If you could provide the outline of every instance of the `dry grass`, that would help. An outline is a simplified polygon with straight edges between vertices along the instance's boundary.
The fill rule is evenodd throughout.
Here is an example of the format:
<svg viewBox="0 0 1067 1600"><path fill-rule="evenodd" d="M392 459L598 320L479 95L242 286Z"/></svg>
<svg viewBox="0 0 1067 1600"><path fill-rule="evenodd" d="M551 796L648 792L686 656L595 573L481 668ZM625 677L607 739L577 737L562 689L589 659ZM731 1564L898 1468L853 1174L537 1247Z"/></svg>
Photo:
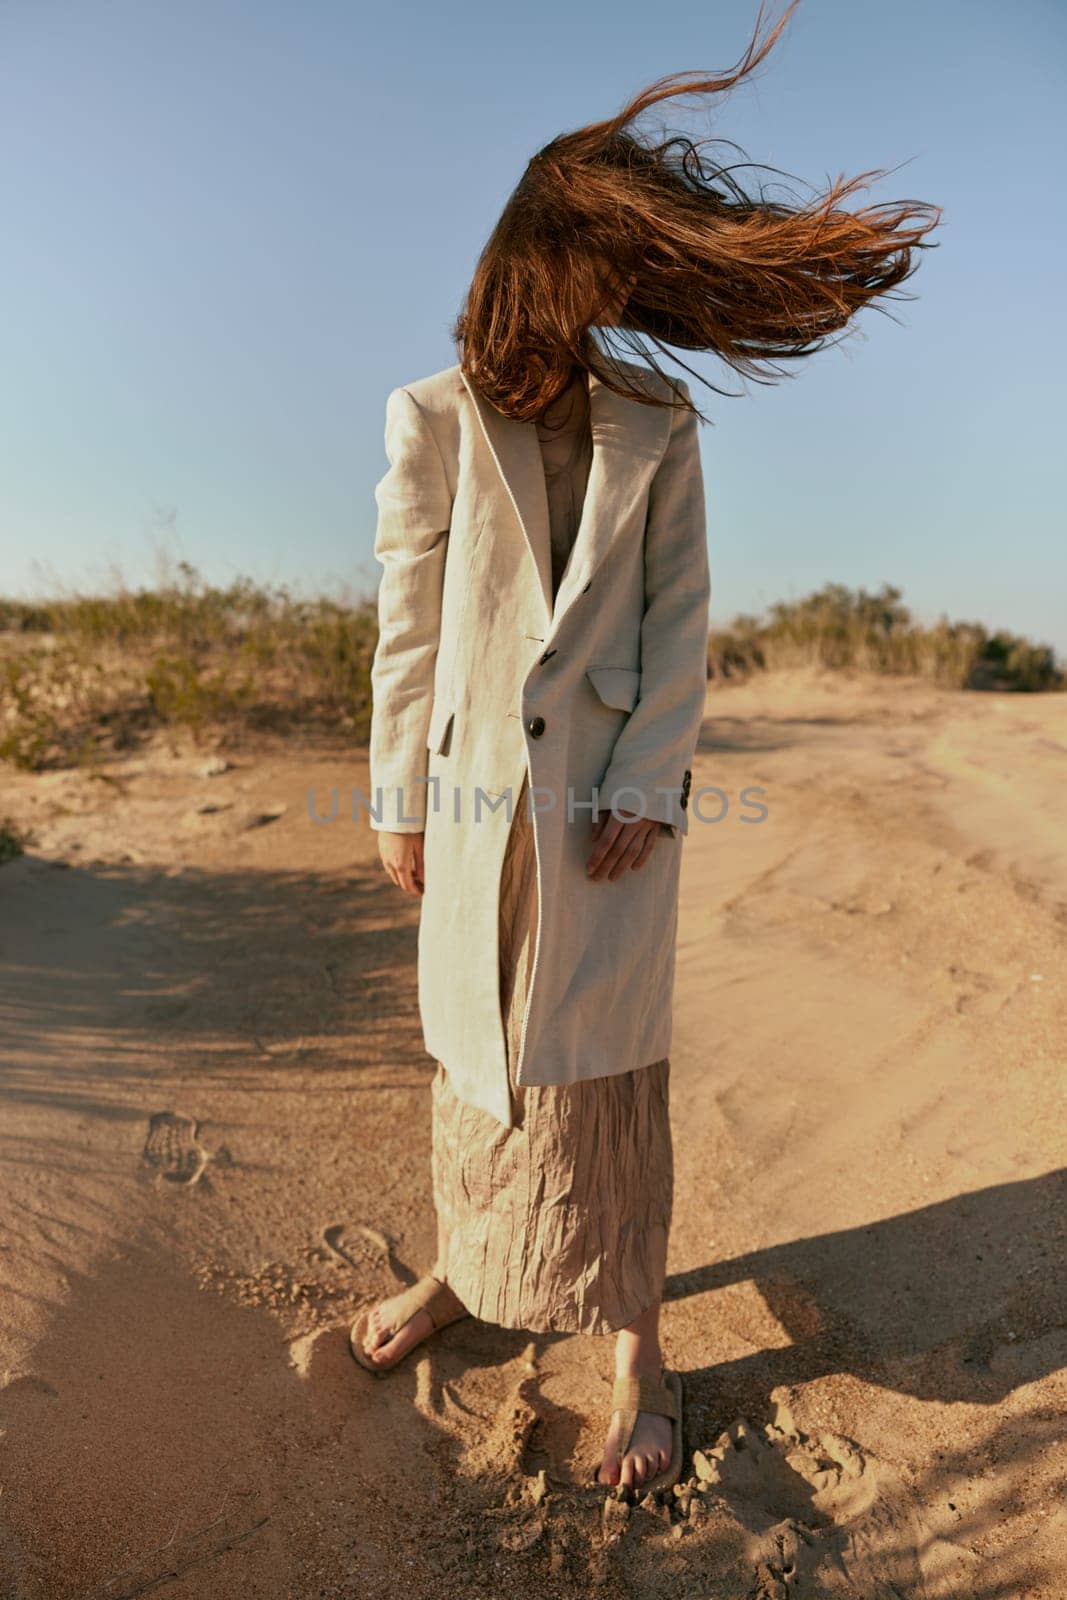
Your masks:
<svg viewBox="0 0 1067 1600"><path fill-rule="evenodd" d="M152 589L32 603L0 600L0 758L33 770L74 763L135 746L146 733L161 726L181 726L200 734L260 729L330 729L349 733L355 743L366 740L370 716L370 668L377 632L373 602L346 606L330 599L298 600L283 586L267 588L242 579L226 588L212 587L184 563L173 581Z"/></svg>
<svg viewBox="0 0 1067 1600"><path fill-rule="evenodd" d="M159 727L185 727L197 738L262 730L331 731L365 743L371 712L370 668L377 636L376 609L372 599L348 605L330 599L298 600L285 586L265 587L243 579L223 589L208 584L185 564L158 587L34 603L0 599L0 758L30 770L75 764L134 746ZM926 628L914 624L896 589L887 586L874 596L831 585L799 601L774 605L763 619L742 616L709 638L708 677L731 678L798 664L920 676L957 687L1034 691L1065 688L1065 680L1051 649L1002 632L991 634L978 624L942 622Z"/></svg>
<svg viewBox="0 0 1067 1600"><path fill-rule="evenodd" d="M831 669L914 676L957 688L1034 692L1065 689L1067 682L1051 648L999 630L993 634L978 623L941 621L931 626L917 625L901 601L901 590L887 585L873 595L828 584L820 590L797 601L772 605L764 617L739 616L725 629L713 631L709 639L708 662L709 678L730 679L776 668L815 665Z"/></svg>

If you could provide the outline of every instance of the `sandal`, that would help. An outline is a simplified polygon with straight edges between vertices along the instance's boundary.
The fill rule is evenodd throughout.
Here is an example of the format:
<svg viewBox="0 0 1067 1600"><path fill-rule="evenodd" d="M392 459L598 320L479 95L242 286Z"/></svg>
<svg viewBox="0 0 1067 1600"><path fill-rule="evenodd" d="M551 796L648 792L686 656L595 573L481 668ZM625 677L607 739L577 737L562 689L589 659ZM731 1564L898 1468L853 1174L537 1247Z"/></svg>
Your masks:
<svg viewBox="0 0 1067 1600"><path fill-rule="evenodd" d="M420 1309L427 1310L433 1325L433 1331L437 1331L470 1314L448 1285L431 1276L423 1276L400 1296L393 1326L388 1331L384 1342L393 1337ZM349 1336L349 1349L354 1359L367 1370L383 1375L401 1363L410 1352L384 1367L373 1362L366 1354L365 1340L372 1306L360 1313L352 1326Z"/></svg>
<svg viewBox="0 0 1067 1600"><path fill-rule="evenodd" d="M683 1448L683 1389L680 1374L664 1367L658 1380L648 1376L615 1379L612 1393L612 1415L620 1412L622 1420L622 1440L618 1453L619 1467L630 1445L639 1412L665 1416L672 1420L672 1450L669 1465L655 1476L632 1486L632 1492L639 1497L672 1488L681 1476Z"/></svg>

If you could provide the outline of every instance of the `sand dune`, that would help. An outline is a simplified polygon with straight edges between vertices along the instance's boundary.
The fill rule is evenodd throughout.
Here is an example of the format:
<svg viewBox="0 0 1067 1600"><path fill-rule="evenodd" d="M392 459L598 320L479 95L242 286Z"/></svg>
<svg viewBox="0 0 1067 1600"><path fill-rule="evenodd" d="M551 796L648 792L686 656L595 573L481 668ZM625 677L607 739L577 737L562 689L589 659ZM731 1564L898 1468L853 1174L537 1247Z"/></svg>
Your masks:
<svg viewBox="0 0 1067 1600"><path fill-rule="evenodd" d="M534 1337L462 1321L385 1379L361 1371L345 1354L345 1328L360 1305L431 1262L428 1077L414 1007L415 908L386 883L364 825L310 822L306 796L367 783L364 754L265 747L212 763L165 740L105 772L5 776L4 810L35 831L28 856L1 868L0 1379L0 1593L22 1600L170 1597L586 1596L592 1588L638 1597L908 1600L1059 1600L1067 1585L1064 1183L1067 696L966 695L916 683L792 673L710 693L693 786L722 788L730 804L720 823L694 821L684 859L672 1092L677 1186L665 1323L667 1357L687 1381L687 1479L669 1506L628 1506L587 1485L610 1395L610 1341ZM764 821L743 822L745 787L763 789Z"/></svg>

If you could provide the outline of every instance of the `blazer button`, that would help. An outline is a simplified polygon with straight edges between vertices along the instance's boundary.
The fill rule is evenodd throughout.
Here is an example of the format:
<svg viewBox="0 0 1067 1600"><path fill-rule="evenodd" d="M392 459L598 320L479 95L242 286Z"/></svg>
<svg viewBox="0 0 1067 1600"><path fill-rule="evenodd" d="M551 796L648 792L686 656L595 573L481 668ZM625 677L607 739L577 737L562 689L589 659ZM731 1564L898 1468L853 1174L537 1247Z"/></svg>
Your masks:
<svg viewBox="0 0 1067 1600"><path fill-rule="evenodd" d="M543 735L546 726L544 718L540 716L536 716L529 721L528 726L528 730L533 737L538 738Z"/></svg>

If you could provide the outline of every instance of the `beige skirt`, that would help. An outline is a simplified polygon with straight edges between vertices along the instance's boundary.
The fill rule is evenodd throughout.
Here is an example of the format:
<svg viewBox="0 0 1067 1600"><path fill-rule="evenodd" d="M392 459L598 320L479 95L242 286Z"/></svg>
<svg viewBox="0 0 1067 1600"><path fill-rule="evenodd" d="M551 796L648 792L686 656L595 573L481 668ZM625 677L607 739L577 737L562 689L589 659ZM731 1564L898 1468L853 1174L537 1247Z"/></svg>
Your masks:
<svg viewBox="0 0 1067 1600"><path fill-rule="evenodd" d="M434 1269L475 1317L498 1325L535 1332L610 1333L626 1326L662 1296L673 1198L673 1158L669 1113L669 1062L667 1058L628 1072L566 1085L517 1086L514 1075L536 932L537 886L533 832L524 782L514 810L502 872L500 911L500 993L508 1055L514 1125L508 1129L491 1114L457 1099L444 1063L438 1062L432 1085L432 1180L438 1227L438 1257Z"/></svg>

